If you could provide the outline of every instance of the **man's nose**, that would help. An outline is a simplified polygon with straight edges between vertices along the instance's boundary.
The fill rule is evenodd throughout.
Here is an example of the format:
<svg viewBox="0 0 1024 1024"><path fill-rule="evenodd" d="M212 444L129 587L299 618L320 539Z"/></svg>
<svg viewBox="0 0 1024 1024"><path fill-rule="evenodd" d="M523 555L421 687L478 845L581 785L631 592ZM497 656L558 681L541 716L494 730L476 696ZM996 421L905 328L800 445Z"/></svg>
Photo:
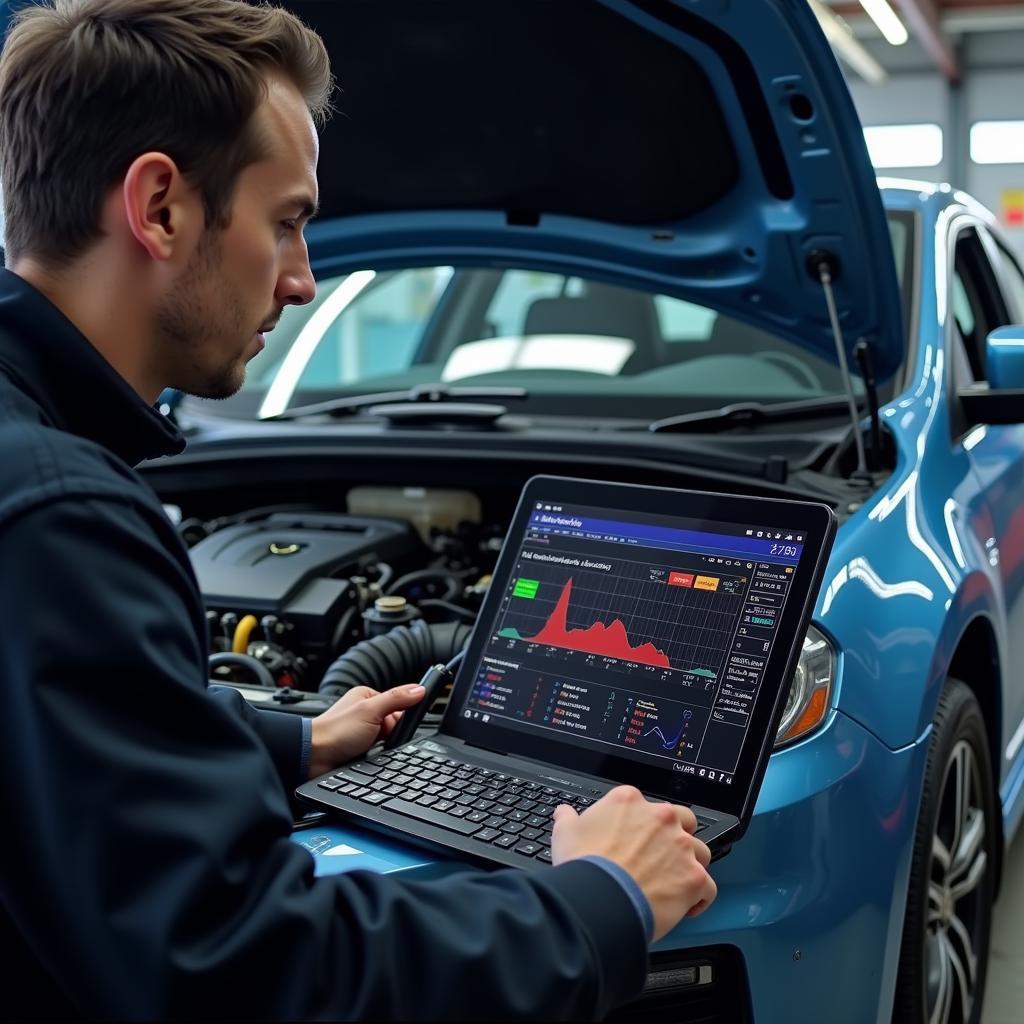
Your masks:
<svg viewBox="0 0 1024 1024"><path fill-rule="evenodd" d="M316 293L316 284L309 263L307 252L304 245L302 257L280 275L275 293L275 298L280 305L303 305L312 301Z"/></svg>

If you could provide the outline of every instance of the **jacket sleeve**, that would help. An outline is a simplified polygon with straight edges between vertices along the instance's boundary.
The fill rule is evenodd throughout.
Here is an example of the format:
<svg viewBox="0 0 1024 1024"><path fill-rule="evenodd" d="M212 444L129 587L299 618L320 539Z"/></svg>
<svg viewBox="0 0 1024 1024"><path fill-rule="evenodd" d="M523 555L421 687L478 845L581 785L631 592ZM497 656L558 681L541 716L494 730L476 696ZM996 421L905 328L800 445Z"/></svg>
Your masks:
<svg viewBox="0 0 1024 1024"><path fill-rule="evenodd" d="M228 686L210 685L207 691L211 699L244 721L261 739L268 751L284 787L289 792L306 780L301 771L304 759L302 755L302 720L300 716L270 709L256 708L249 704L238 691Z"/></svg>
<svg viewBox="0 0 1024 1024"><path fill-rule="evenodd" d="M27 511L0 529L0 559L6 580L0 591L0 658L8 700L0 725L5 758L2 791L10 827L3 849L3 901L14 927L65 994L88 1016L131 1018L183 1017L472 1019L598 1017L640 989L646 969L646 942L637 914L619 884L594 863L574 862L534 873L461 870L444 880L420 881L362 872L314 879L312 857L291 840L287 795L266 746L250 723L208 697L201 641L201 613L184 552L153 510L110 497L65 499Z"/></svg>

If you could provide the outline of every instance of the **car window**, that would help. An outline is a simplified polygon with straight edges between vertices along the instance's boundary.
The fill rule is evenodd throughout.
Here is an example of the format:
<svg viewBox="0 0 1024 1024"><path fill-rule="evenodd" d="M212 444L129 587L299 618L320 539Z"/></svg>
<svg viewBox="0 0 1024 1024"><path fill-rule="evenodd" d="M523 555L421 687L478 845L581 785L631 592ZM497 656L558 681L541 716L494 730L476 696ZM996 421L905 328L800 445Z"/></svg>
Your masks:
<svg viewBox="0 0 1024 1024"><path fill-rule="evenodd" d="M660 295L655 297L655 308L662 336L668 344L696 342L708 342L717 316L713 311L702 306L672 297Z"/></svg>
<svg viewBox="0 0 1024 1024"><path fill-rule="evenodd" d="M911 225L908 220L896 215L887 216L887 222L897 275L897 279L901 294L904 293L906 285L905 278L907 270L909 248L911 240Z"/></svg>
<svg viewBox="0 0 1024 1024"><path fill-rule="evenodd" d="M517 268L428 266L390 270L363 270L319 280L314 302L285 309L261 356L250 365L239 406L266 416L292 405L347 394L401 390L436 381L522 386L532 395L587 399L648 400L635 414L649 414L648 404L682 400L688 410L709 409L731 401L788 401L842 394L845 388L834 360L696 302L541 269ZM915 220L903 211L889 211L887 219L905 315L909 317ZM953 303L969 336L974 330L970 290L955 281ZM861 392L863 384L855 375L852 386Z"/></svg>
<svg viewBox="0 0 1024 1024"><path fill-rule="evenodd" d="M247 375L246 388L263 389L284 371L296 380L296 390L359 385L365 380L408 368L426 325L452 273L452 267L433 267L372 275L363 289L348 288L351 298L344 294L355 274L319 280L316 300L311 305L286 307L275 331L267 337L268 347L257 374Z"/></svg>
<svg viewBox="0 0 1024 1024"><path fill-rule="evenodd" d="M777 336L699 304L578 276L520 269L425 267L376 273L367 271L321 280L313 304L286 309L246 389L266 389L276 409L303 392L397 389L431 381L523 385L533 393L689 396L711 407L726 399L793 400L842 393L842 378L835 364Z"/></svg>
<svg viewBox="0 0 1024 1024"><path fill-rule="evenodd" d="M962 336L966 338L973 337L976 329L976 320L971 298L968 293L963 276L959 273L954 273L952 292L951 296L953 315Z"/></svg>
<svg viewBox="0 0 1024 1024"><path fill-rule="evenodd" d="M974 229L965 229L957 238L953 271L950 290L951 308L954 324L962 340L973 378L977 381L986 380L986 344L988 333L1009 322L1009 315L993 269L981 240Z"/></svg>
<svg viewBox="0 0 1024 1024"><path fill-rule="evenodd" d="M488 307L485 319L493 337L521 335L525 333L525 320L527 311L534 301L577 292L574 280L563 275L541 272L511 270L503 273Z"/></svg>
<svg viewBox="0 0 1024 1024"><path fill-rule="evenodd" d="M997 243L1002 254L1002 282L1004 286L1008 303L1011 307L1012 320L1017 324L1024 324L1024 275L1016 259L1001 243Z"/></svg>

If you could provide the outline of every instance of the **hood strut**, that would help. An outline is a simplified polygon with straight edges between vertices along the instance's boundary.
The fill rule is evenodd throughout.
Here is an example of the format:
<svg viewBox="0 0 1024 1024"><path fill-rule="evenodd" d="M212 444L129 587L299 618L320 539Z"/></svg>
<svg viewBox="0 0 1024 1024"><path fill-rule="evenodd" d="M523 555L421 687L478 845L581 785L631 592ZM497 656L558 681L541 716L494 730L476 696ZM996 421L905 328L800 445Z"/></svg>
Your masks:
<svg viewBox="0 0 1024 1024"><path fill-rule="evenodd" d="M871 443L868 455L868 467L870 474L882 469L882 453L878 393L870 346L867 341L860 339L854 349L854 355L857 361L865 388L868 404Z"/></svg>
<svg viewBox="0 0 1024 1024"><path fill-rule="evenodd" d="M807 262L808 270L820 280L827 306L839 364L850 411L857 454L857 477L870 478L867 465L859 417L840 324L831 281L839 274L839 262L832 253L822 250L815 250L809 254Z"/></svg>

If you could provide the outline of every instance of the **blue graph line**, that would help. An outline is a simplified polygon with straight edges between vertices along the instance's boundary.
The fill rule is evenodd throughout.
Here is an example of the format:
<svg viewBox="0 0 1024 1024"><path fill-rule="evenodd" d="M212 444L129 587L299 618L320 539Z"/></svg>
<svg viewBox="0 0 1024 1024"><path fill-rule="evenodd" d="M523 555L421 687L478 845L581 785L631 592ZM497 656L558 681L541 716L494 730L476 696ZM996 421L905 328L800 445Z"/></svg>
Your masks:
<svg viewBox="0 0 1024 1024"><path fill-rule="evenodd" d="M681 724L679 731L673 740L667 740L660 727L656 726L644 734L642 738L649 736L654 733L657 733L662 742L664 749L673 749L677 744L680 738L685 725L686 717L684 716L683 724Z"/></svg>

